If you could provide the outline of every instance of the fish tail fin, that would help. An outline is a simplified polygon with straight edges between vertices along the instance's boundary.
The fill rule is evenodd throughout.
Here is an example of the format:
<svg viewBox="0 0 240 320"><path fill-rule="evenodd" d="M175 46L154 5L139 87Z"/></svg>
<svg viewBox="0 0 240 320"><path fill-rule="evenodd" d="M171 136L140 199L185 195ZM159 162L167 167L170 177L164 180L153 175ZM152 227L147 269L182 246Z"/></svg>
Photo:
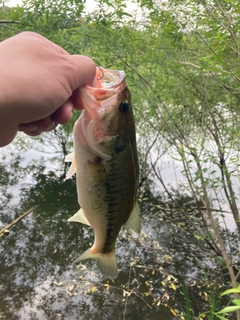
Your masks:
<svg viewBox="0 0 240 320"><path fill-rule="evenodd" d="M133 238L137 238L140 233L141 229L140 211L139 208L138 203L136 202L133 209L131 214L129 218L125 224L125 228L126 228Z"/></svg>
<svg viewBox="0 0 240 320"><path fill-rule="evenodd" d="M109 278L113 279L117 278L118 275L116 258L115 254L115 250L110 253L105 254L99 253L92 253L91 248L87 250L79 257L79 258L74 261L74 263L77 263L83 260L90 259L92 259L97 260L97 264L100 271L104 278Z"/></svg>

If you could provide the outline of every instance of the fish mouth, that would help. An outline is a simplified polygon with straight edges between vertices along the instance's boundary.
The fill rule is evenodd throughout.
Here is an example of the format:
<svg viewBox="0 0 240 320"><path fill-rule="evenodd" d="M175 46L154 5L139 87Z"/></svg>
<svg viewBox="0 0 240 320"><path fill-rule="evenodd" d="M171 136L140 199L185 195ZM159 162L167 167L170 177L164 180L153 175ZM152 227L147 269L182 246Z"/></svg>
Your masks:
<svg viewBox="0 0 240 320"><path fill-rule="evenodd" d="M95 80L92 86L86 85L80 90L81 100L84 107L81 118L83 134L85 141L87 141L89 146L103 159L107 160L111 159L112 155L109 155L103 152L99 148L99 144L103 148L107 145L114 144L114 140L117 140L119 135L119 128L115 129L112 125L112 119L110 115L116 108L118 111L118 105L120 97L126 88L125 72L120 70L113 70L105 69L101 67L97 67L96 72Z"/></svg>
<svg viewBox="0 0 240 320"><path fill-rule="evenodd" d="M121 86L121 85L125 80L126 76L124 71L120 70L113 70L105 69L101 67L97 67L97 69L95 81L95 87L97 88L112 89Z"/></svg>
<svg viewBox="0 0 240 320"><path fill-rule="evenodd" d="M125 80L126 76L124 71L120 70L115 70L105 69L101 67L96 67L96 74L94 82L92 86L86 85L82 88L83 90L80 89L81 95L81 103L87 111L91 114L93 118L97 116L98 110L102 108L106 108L116 103L118 94L124 90L126 86L126 82Z"/></svg>
<svg viewBox="0 0 240 320"><path fill-rule="evenodd" d="M114 96L115 96L120 92L126 87L126 82L125 80L126 76L124 71L120 70L115 70L105 69L101 67L97 67L96 71L96 75L92 86L88 85L84 85L84 92L90 97L92 101L96 101L102 102L106 101ZM91 105L90 103L86 103L85 105Z"/></svg>

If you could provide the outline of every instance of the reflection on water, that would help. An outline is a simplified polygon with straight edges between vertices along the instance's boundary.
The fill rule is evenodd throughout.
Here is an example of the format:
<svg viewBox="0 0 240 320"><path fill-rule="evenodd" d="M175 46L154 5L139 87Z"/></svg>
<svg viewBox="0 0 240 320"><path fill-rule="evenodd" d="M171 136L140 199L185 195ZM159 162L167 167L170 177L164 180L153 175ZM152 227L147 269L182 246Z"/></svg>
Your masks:
<svg viewBox="0 0 240 320"><path fill-rule="evenodd" d="M78 206L74 179L64 181L65 171L63 162L64 156L59 157L60 161L50 165L47 157L28 162L23 154L2 149L0 167L0 218L2 225L6 225L35 205L40 206L11 228L9 234L3 235L0 239L0 319L132 319L161 319L165 320L176 319L175 312L182 309L183 299L180 288L181 280L188 286L194 302L193 306L198 313L204 310L204 297L200 298L192 285L196 283L203 284L203 270L205 266L211 281L211 270L215 270L215 283L217 276L217 270L209 248L191 233L191 225L186 232L186 222L174 208L166 205L159 197L154 197L148 188L141 194L142 232L138 240L131 239L124 229L122 230L116 244L116 252L119 270L119 276L115 281L102 279L94 261L88 261L73 267L72 262L91 245L93 238L92 230L87 226L75 223L68 223L67 219L78 210ZM196 261L201 262L201 269L196 265ZM54 172L49 168L55 167Z"/></svg>

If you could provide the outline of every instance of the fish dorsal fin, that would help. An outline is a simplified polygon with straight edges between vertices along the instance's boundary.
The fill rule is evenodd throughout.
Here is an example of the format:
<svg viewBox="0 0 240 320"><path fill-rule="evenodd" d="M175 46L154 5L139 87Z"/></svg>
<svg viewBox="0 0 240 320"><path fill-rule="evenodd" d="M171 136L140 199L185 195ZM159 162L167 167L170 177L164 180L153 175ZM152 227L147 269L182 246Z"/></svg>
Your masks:
<svg viewBox="0 0 240 320"><path fill-rule="evenodd" d="M83 209L81 207L72 217L67 220L67 221L72 222L77 222L85 224L91 226L85 215L85 213Z"/></svg>
<svg viewBox="0 0 240 320"><path fill-rule="evenodd" d="M69 179L70 178L75 174L77 169L77 165L75 157L74 152L70 153L70 154L66 156L65 161L66 162L72 162L71 166L69 168L68 172L67 172L65 180Z"/></svg>
<svg viewBox="0 0 240 320"><path fill-rule="evenodd" d="M134 206L133 210L129 218L125 224L125 227L129 233L130 233L133 238L137 238L140 233L141 229L140 211L139 208L137 201L136 202Z"/></svg>

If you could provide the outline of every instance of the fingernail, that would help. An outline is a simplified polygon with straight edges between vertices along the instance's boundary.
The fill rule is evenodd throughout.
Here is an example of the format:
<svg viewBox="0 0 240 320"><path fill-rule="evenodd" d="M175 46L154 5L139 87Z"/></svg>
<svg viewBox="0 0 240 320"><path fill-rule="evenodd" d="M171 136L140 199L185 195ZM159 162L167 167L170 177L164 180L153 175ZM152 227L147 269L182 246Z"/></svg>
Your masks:
<svg viewBox="0 0 240 320"><path fill-rule="evenodd" d="M27 127L27 131L32 132L32 133L37 131L38 129L37 125L33 124L31 124Z"/></svg>
<svg viewBox="0 0 240 320"><path fill-rule="evenodd" d="M52 129L56 126L56 122L54 120L53 122L49 124L49 126L44 130L48 131Z"/></svg>

